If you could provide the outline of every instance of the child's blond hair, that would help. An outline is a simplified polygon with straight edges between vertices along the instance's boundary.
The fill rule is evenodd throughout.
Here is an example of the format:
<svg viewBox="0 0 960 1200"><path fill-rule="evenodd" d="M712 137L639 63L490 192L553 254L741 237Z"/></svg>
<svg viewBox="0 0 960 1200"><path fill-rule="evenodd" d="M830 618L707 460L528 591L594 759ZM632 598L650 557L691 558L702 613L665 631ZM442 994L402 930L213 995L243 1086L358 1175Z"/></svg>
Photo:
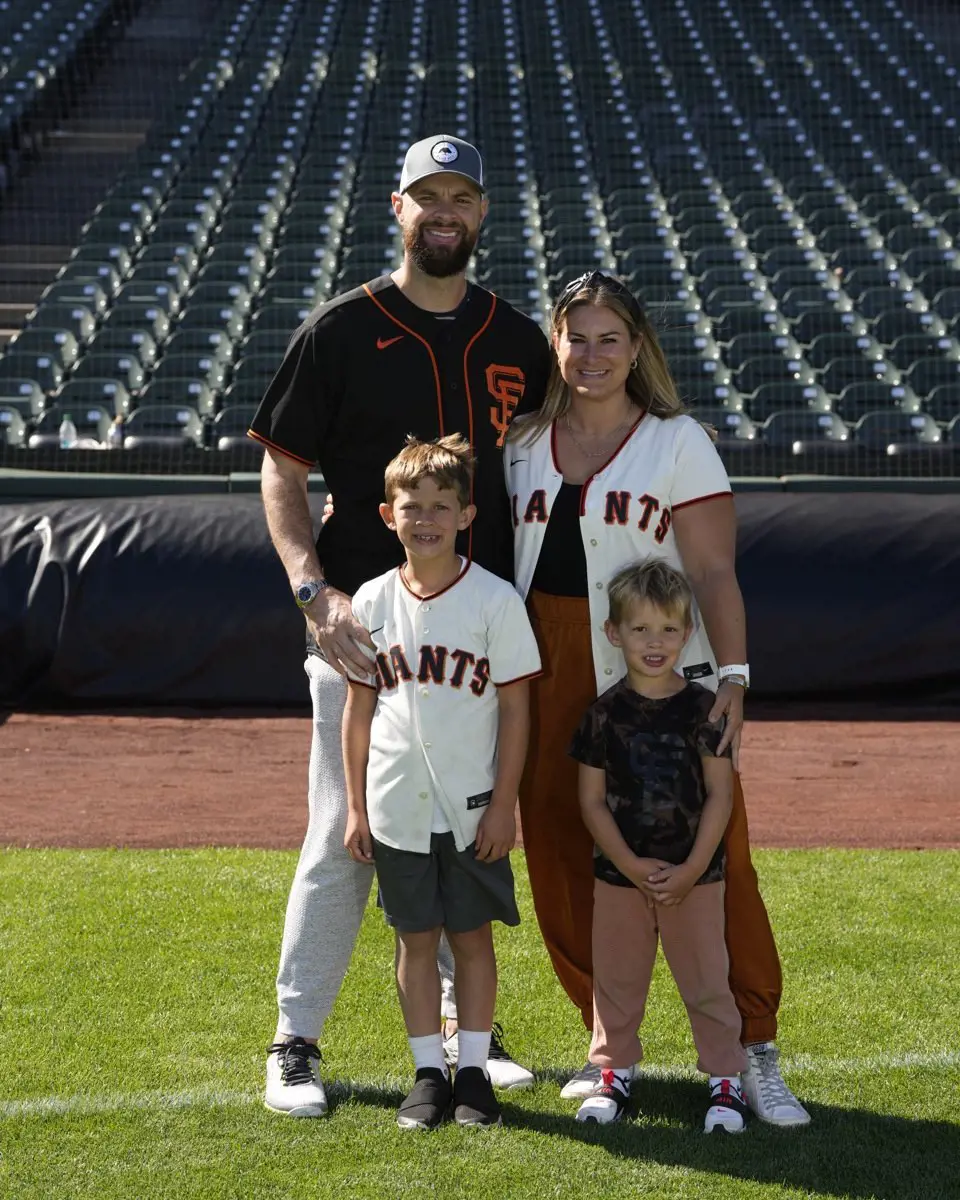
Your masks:
<svg viewBox="0 0 960 1200"><path fill-rule="evenodd" d="M461 434L452 434L430 441L423 441L412 435L407 436L405 446L386 467L385 474L385 501L392 505L399 491L416 489L424 479L432 479L439 488L454 490L462 509L471 503L471 498L475 459L469 442Z"/></svg>
<svg viewBox="0 0 960 1200"><path fill-rule="evenodd" d="M662 559L648 559L641 563L634 563L620 570L610 581L608 587L609 619L612 624L619 625L625 617L630 603L635 600L646 600L661 611L677 617L687 628L692 622L693 593L685 577Z"/></svg>

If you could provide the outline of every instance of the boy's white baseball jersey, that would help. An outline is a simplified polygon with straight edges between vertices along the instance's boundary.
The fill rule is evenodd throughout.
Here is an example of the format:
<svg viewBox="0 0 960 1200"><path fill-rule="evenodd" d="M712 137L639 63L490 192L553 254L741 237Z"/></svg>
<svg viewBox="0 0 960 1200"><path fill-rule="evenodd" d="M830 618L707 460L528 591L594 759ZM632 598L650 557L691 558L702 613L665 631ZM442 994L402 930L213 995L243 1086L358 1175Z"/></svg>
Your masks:
<svg viewBox="0 0 960 1200"><path fill-rule="evenodd" d="M439 593L421 598L407 587L399 568L362 585L353 597L353 613L375 641L375 674L378 700L372 723L367 781L367 814L373 837L394 848L429 853L435 802L445 815L460 851L472 845L495 781L499 719L498 688L540 673L540 656L523 601L511 585L474 563L465 563L456 581Z"/></svg>
<svg viewBox="0 0 960 1200"><path fill-rule="evenodd" d="M664 420L647 414L631 430L611 459L582 485L580 529L587 563L592 648L598 695L626 673L621 652L609 643L603 627L608 615L607 585L621 567L657 556L682 572L683 567L672 526L672 513L686 506L732 492L728 475L709 436L700 424L687 415ZM555 423L531 444L524 441L522 434L507 443L505 465L513 512L517 590L525 597L530 591L551 508L563 482L555 454ZM694 605L695 628L678 663L678 671L716 691L716 662Z"/></svg>

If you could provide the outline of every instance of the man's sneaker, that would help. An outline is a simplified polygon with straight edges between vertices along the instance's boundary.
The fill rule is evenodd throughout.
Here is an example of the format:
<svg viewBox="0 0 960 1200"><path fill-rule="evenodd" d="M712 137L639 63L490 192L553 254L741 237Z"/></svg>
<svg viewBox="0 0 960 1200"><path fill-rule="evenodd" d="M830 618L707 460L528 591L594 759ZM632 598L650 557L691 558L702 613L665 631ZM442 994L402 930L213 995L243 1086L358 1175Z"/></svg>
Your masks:
<svg viewBox="0 0 960 1200"><path fill-rule="evenodd" d="M620 1119L629 1104L629 1084L625 1084L612 1070L602 1069L600 1085L582 1102L575 1118L580 1122L593 1122L601 1124L612 1123Z"/></svg>
<svg viewBox="0 0 960 1200"><path fill-rule="evenodd" d="M810 1123L810 1115L797 1099L783 1080L778 1061L779 1053L772 1041L745 1046L749 1066L742 1076L743 1092L748 1105L762 1121L781 1126L803 1126Z"/></svg>
<svg viewBox="0 0 960 1200"><path fill-rule="evenodd" d="M328 1112L328 1101L319 1076L319 1064L321 1057L318 1047L298 1037L288 1042L276 1042L268 1048L266 1083L264 1102L267 1109L295 1117L318 1117Z"/></svg>
<svg viewBox="0 0 960 1200"><path fill-rule="evenodd" d="M592 1095L602 1084L602 1068L589 1062L567 1082L562 1089L560 1095L562 1099L581 1099ZM636 1076L636 1065L630 1067L628 1077L631 1083Z"/></svg>
<svg viewBox="0 0 960 1200"><path fill-rule="evenodd" d="M467 1067L456 1071L453 1091L454 1117L457 1123L462 1126L487 1128L501 1125L502 1120L500 1107L496 1099L491 1082L484 1070L479 1067Z"/></svg>
<svg viewBox="0 0 960 1200"><path fill-rule="evenodd" d="M452 1094L452 1086L448 1075L436 1068L420 1068L416 1073L414 1086L401 1104L397 1117L397 1124L402 1129L436 1130L442 1122L449 1108Z"/></svg>
<svg viewBox="0 0 960 1200"><path fill-rule="evenodd" d="M498 1022L493 1022L489 1054L486 1064L486 1070L494 1087L505 1090L516 1090L531 1087L535 1081L533 1073L516 1062L504 1048L502 1025ZM456 1032L445 1038L443 1043L445 1060L448 1066L455 1068L458 1060L458 1036Z"/></svg>
<svg viewBox="0 0 960 1200"><path fill-rule="evenodd" d="M710 1102L706 1115L704 1125L705 1134L720 1130L730 1133L740 1133L745 1129L746 1108L743 1102L739 1081L735 1078L721 1078L712 1083Z"/></svg>

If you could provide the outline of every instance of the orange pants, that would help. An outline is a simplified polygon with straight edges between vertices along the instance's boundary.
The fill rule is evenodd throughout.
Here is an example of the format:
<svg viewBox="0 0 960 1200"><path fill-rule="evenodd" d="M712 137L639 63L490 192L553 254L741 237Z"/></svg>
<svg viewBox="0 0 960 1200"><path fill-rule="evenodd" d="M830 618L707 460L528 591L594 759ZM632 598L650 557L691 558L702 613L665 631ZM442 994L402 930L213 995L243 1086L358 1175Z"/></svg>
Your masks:
<svg viewBox="0 0 960 1200"><path fill-rule="evenodd" d="M530 746L519 798L524 848L538 922L559 981L591 1030L593 1014L592 946L593 894L593 839L581 820L577 790L578 767L567 753L572 736L586 708L596 697L587 600L531 593L528 607L545 671L532 685ZM775 1039L782 981L778 952L750 856L746 814L739 776L734 774L733 809L725 836L726 867L725 884L726 945L730 963L729 983L742 1021L741 1039L745 1044Z"/></svg>

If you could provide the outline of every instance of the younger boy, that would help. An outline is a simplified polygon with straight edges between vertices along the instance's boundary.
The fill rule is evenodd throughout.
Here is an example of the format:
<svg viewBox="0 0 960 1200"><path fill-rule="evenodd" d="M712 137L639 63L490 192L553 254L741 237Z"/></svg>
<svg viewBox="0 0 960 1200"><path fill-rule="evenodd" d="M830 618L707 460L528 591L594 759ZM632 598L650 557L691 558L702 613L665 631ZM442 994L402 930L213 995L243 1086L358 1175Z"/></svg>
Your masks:
<svg viewBox="0 0 960 1200"><path fill-rule="evenodd" d="M464 1126L498 1126L502 1118L485 1065L489 1051L497 981L491 921L519 924L508 854L515 841L515 805L529 737L528 680L541 671L538 649L522 600L510 584L456 554L455 537L472 523L476 509L470 501L473 463L469 444L457 434L426 443L412 439L386 469L382 518L404 546L405 564L361 586L353 598L354 615L375 640L374 683L351 680L342 730L348 806L345 846L356 861L376 864L381 904L397 938L396 985L416 1069L415 1084L397 1112L400 1128L435 1129L453 1101L455 1121ZM444 1059L437 947L444 930L454 956L458 1020L458 1063L453 1085Z"/></svg>
<svg viewBox="0 0 960 1200"><path fill-rule="evenodd" d="M732 807L732 768L729 749L716 756L723 729L707 722L714 694L674 672L675 664L692 631L692 594L683 576L658 559L621 570L609 584L608 640L623 651L627 677L599 697L586 712L569 751L580 763L581 814L596 843L593 930L594 1024L589 1060L602 1068L601 1085L581 1104L576 1120L606 1123L619 1119L628 1104L632 1066L642 1054L639 1034L659 939L690 1018L700 1069L709 1075L710 1097L704 1129L741 1132L745 1113L739 1081L747 1061L740 1040L741 1020L728 984L728 963L724 934L722 838Z"/></svg>

